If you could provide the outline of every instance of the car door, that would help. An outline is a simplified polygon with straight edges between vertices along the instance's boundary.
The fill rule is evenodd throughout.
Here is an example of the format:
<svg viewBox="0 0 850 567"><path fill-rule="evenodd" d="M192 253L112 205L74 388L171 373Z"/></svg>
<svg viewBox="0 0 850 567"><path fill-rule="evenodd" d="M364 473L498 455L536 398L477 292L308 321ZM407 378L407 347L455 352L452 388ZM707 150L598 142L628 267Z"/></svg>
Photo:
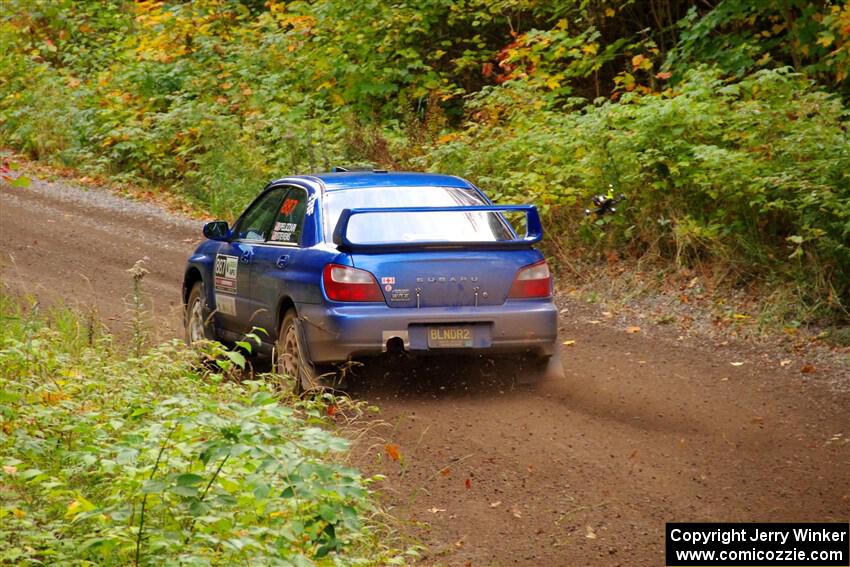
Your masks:
<svg viewBox="0 0 850 567"><path fill-rule="evenodd" d="M236 333L245 333L255 326L259 326L256 321L260 304L251 292L251 270L258 245L262 244L268 237L286 190L281 188L272 188L259 196L246 210L234 226L231 240L222 244L218 251L214 265L214 286L216 302L216 321L219 326Z"/></svg>
<svg viewBox="0 0 850 567"><path fill-rule="evenodd" d="M305 214L307 210L309 195L304 188L297 186L285 186L285 195L280 204L273 224L265 242L255 247L251 271L251 295L256 299L258 311L255 320L258 326L267 330L271 336L274 332L278 307L281 297L290 297L297 302L302 294L298 294L300 265L299 258L303 251L302 246L305 234Z"/></svg>

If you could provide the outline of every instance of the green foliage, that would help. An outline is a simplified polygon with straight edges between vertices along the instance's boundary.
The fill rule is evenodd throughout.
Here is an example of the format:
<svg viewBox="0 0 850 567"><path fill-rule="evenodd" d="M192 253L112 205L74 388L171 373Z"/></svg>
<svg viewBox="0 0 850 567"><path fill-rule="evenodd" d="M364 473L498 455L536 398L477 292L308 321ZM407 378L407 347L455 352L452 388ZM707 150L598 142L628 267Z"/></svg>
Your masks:
<svg viewBox="0 0 850 567"><path fill-rule="evenodd" d="M687 16L678 23L681 33L680 40L666 63L669 68L683 70L696 63L713 63L726 72L740 77L759 68L791 65L797 70L828 83L833 83L846 94L850 94L850 4L844 1L824 0L817 1L803 0L723 0L705 14L700 14L696 7L691 8Z"/></svg>
<svg viewBox="0 0 850 567"><path fill-rule="evenodd" d="M150 181L187 195L215 215L232 219L268 180L286 174L326 170L336 164L431 169L469 176L499 200L533 200L551 214L547 226L559 226L557 248L628 246L632 252L655 251L679 263L720 262L741 277L794 283L809 303L838 309L850 299L847 252L847 107L824 86L847 98L850 67L850 3L833 0L728 0L698 4L684 0L606 2L509 0L457 2L446 0L382 2L218 0L124 2L7 0L0 24L0 141L34 157L137 182ZM628 213L595 225L570 221L592 195L611 188L629 195Z"/></svg>
<svg viewBox="0 0 850 567"><path fill-rule="evenodd" d="M177 343L164 344L128 360L108 335L99 335L69 311L57 311L48 319L14 305L6 295L0 307L0 556L3 564L190 565L373 565L399 562L397 554L378 542L367 478L343 463L349 443L327 430L320 401L284 406L266 382L226 382L192 367L197 354Z"/></svg>
<svg viewBox="0 0 850 567"><path fill-rule="evenodd" d="M707 260L730 264L742 278L772 273L795 278L812 295L802 299L832 301L832 307L850 298L850 141L847 111L839 99L816 89L810 81L786 70L762 71L740 81L723 81L717 72L705 69L687 73L679 90L657 95L625 94L619 102L606 101L569 113L546 108L546 96L518 81L484 93L473 103L478 118L445 142L426 147L414 162L418 167L449 171L476 179L500 200L530 200L549 206L586 204L592 194L607 193L609 186L630 196L622 214L606 220L607 245L620 244L661 252L684 264ZM585 229L584 234L594 240L599 232Z"/></svg>

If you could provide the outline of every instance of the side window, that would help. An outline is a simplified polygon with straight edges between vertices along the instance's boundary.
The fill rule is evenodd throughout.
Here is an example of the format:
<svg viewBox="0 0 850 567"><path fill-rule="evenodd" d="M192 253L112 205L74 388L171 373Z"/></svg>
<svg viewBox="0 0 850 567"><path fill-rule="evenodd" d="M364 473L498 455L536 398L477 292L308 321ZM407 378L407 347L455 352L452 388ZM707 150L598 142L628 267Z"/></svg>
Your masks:
<svg viewBox="0 0 850 567"><path fill-rule="evenodd" d="M265 241L270 231L271 225L274 218L278 211L279 205L286 190L282 188L275 188L268 192L251 206L239 222L235 230L236 238L239 239Z"/></svg>
<svg viewBox="0 0 850 567"><path fill-rule="evenodd" d="M300 188L291 188L280 205L272 230L269 240L273 242L300 244L307 204L307 194L305 190Z"/></svg>

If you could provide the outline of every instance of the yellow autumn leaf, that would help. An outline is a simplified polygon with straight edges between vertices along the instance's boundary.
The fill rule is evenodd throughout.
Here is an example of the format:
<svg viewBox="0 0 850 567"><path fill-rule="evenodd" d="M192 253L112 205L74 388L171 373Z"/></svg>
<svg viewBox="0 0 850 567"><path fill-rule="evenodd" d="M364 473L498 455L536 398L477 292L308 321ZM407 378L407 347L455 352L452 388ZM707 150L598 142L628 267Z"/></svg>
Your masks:
<svg viewBox="0 0 850 567"><path fill-rule="evenodd" d="M590 55L594 55L597 54L598 50L598 44L596 43L590 43L582 47L582 51L586 54Z"/></svg>
<svg viewBox="0 0 850 567"><path fill-rule="evenodd" d="M823 47L827 48L834 42L834 37L831 33L827 32L826 33L822 33L816 42L818 45L822 45Z"/></svg>
<svg viewBox="0 0 850 567"><path fill-rule="evenodd" d="M607 7L604 12L607 17L611 17L615 16L616 13L614 9L610 7Z"/></svg>
<svg viewBox="0 0 850 567"><path fill-rule="evenodd" d="M80 495L77 495L76 499L70 502L66 511L65 517L73 517L81 513L89 512L95 509L95 505Z"/></svg>
<svg viewBox="0 0 850 567"><path fill-rule="evenodd" d="M641 54L640 54L633 57L632 60L633 70L651 70L653 66L652 60Z"/></svg>
<svg viewBox="0 0 850 567"><path fill-rule="evenodd" d="M573 346L577 343L576 342L575 340L567 340L562 342L562 344L566 346Z"/></svg>

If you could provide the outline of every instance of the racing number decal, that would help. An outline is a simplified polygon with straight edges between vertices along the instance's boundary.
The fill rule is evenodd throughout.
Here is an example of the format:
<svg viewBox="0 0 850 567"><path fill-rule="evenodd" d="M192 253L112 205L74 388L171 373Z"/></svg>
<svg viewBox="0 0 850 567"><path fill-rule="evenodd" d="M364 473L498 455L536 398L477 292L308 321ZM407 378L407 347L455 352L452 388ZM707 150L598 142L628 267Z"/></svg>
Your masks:
<svg viewBox="0 0 850 567"><path fill-rule="evenodd" d="M217 255L214 266L215 290L219 292L235 294L237 290L238 257L226 255Z"/></svg>
<svg viewBox="0 0 850 567"><path fill-rule="evenodd" d="M299 203L298 199L286 199L280 209L280 213L285 215L289 215Z"/></svg>

